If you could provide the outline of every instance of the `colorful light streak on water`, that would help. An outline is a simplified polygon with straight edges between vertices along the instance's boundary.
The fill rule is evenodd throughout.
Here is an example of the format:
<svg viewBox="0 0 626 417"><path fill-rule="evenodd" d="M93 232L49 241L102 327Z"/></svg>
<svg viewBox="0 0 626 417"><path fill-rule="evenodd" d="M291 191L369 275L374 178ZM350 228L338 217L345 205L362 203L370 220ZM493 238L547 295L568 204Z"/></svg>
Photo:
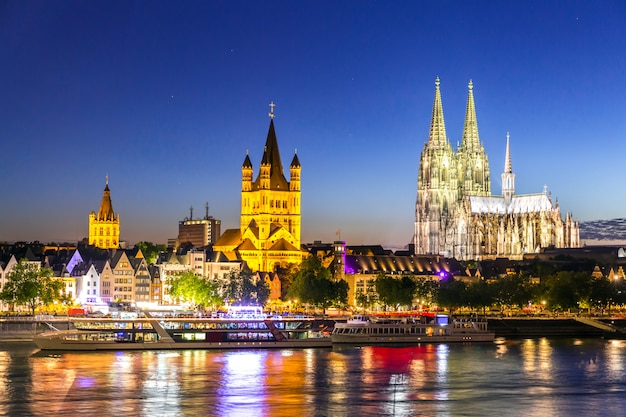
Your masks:
<svg viewBox="0 0 626 417"><path fill-rule="evenodd" d="M5 394L0 397L0 416L51 416L80 415L116 416L250 416L254 417L313 416L557 416L583 415L587 416L622 415L626 405L626 341L529 339L504 344L444 345L287 350L231 351L178 351L79 353L39 353L32 346L0 345L0 384L5 387Z"/></svg>

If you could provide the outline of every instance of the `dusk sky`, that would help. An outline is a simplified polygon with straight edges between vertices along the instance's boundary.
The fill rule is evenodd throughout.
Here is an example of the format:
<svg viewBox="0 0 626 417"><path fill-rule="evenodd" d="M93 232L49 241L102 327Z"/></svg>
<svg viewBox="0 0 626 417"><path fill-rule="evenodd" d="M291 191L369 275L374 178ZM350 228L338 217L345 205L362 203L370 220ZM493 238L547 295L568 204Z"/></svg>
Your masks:
<svg viewBox="0 0 626 417"><path fill-rule="evenodd" d="M542 192L545 184L565 212L582 221L626 217L624 158L626 151L626 3L622 1L225 1L5 1L0 2L0 241L77 241L87 236L89 212L98 210L107 173L114 210L121 218L121 239L133 244L142 240L164 243L177 235L178 224L194 206L194 217L202 217L206 201L212 216L222 220L222 230L239 227L241 167L248 149L256 178L269 125L268 104L275 101L275 126L286 175L295 148L302 166L302 242L337 240L337 230L349 245L372 244L402 248L413 236L418 164L429 130L436 78L440 77L447 136L454 147L461 140L469 80L473 81L479 133L489 158L492 193L500 195L507 130L511 139L511 153L517 194Z"/></svg>

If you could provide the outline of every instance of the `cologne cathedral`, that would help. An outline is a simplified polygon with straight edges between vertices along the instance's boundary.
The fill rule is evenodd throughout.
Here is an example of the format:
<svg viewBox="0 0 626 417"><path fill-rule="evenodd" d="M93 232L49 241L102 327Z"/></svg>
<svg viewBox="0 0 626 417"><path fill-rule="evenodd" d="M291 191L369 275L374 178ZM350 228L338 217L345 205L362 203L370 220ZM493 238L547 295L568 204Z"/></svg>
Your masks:
<svg viewBox="0 0 626 417"><path fill-rule="evenodd" d="M470 80L462 140L455 153L446 135L439 78L437 78L429 137L421 154L419 167L414 238L415 254L441 255L462 260L477 260L498 258L522 259L524 254L535 253L547 247L562 248L579 247L579 225L569 213L562 219L558 202L554 203L546 188L539 194L515 195L515 175L512 169L509 135L507 137L501 195L492 195L488 158L479 137L473 92L473 85Z"/></svg>

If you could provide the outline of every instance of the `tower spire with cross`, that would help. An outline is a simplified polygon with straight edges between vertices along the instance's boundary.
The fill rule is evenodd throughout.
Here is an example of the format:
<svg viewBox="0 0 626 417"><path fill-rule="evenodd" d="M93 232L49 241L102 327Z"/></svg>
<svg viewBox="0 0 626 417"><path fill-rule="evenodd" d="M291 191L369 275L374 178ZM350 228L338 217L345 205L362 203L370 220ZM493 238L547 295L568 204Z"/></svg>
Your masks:
<svg viewBox="0 0 626 417"><path fill-rule="evenodd" d="M269 111L268 116L271 118L269 119L273 119L275 115L274 114L274 108L276 105L273 101L269 104L270 108L270 113Z"/></svg>

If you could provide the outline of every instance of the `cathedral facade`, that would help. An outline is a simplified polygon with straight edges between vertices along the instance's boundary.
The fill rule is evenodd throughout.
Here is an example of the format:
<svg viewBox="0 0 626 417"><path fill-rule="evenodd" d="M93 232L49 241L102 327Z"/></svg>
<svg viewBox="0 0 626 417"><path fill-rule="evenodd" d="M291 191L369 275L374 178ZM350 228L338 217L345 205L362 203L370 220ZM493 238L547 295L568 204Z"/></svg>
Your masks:
<svg viewBox="0 0 626 417"><path fill-rule="evenodd" d="M301 264L304 252L301 248L301 165L296 152L289 167L289 181L285 178L274 126L273 103L270 114L270 124L258 175L255 180L253 166L247 153L242 166L241 214L239 229L227 229L213 246L214 251L222 252L229 260L243 260L253 272L273 272L276 267L286 267L290 264Z"/></svg>
<svg viewBox="0 0 626 417"><path fill-rule="evenodd" d="M113 211L107 175L106 182L100 207L97 213L92 211L89 215L89 223L88 244L104 249L117 249L119 245L120 222L119 215Z"/></svg>
<svg viewBox="0 0 626 417"><path fill-rule="evenodd" d="M554 203L545 186L542 193L515 196L515 176L512 169L509 137L507 132L506 153L502 178L502 195L492 195L488 157L479 138L473 91L473 85L470 80L462 140L456 151L452 148L446 134L439 80L437 77L429 137L424 146L420 159L413 242L416 254L441 255L462 260L477 260L505 257L511 259L521 259L525 253L533 253L548 247L564 248L579 247L579 235L578 222L568 213L563 221L558 203Z"/></svg>

